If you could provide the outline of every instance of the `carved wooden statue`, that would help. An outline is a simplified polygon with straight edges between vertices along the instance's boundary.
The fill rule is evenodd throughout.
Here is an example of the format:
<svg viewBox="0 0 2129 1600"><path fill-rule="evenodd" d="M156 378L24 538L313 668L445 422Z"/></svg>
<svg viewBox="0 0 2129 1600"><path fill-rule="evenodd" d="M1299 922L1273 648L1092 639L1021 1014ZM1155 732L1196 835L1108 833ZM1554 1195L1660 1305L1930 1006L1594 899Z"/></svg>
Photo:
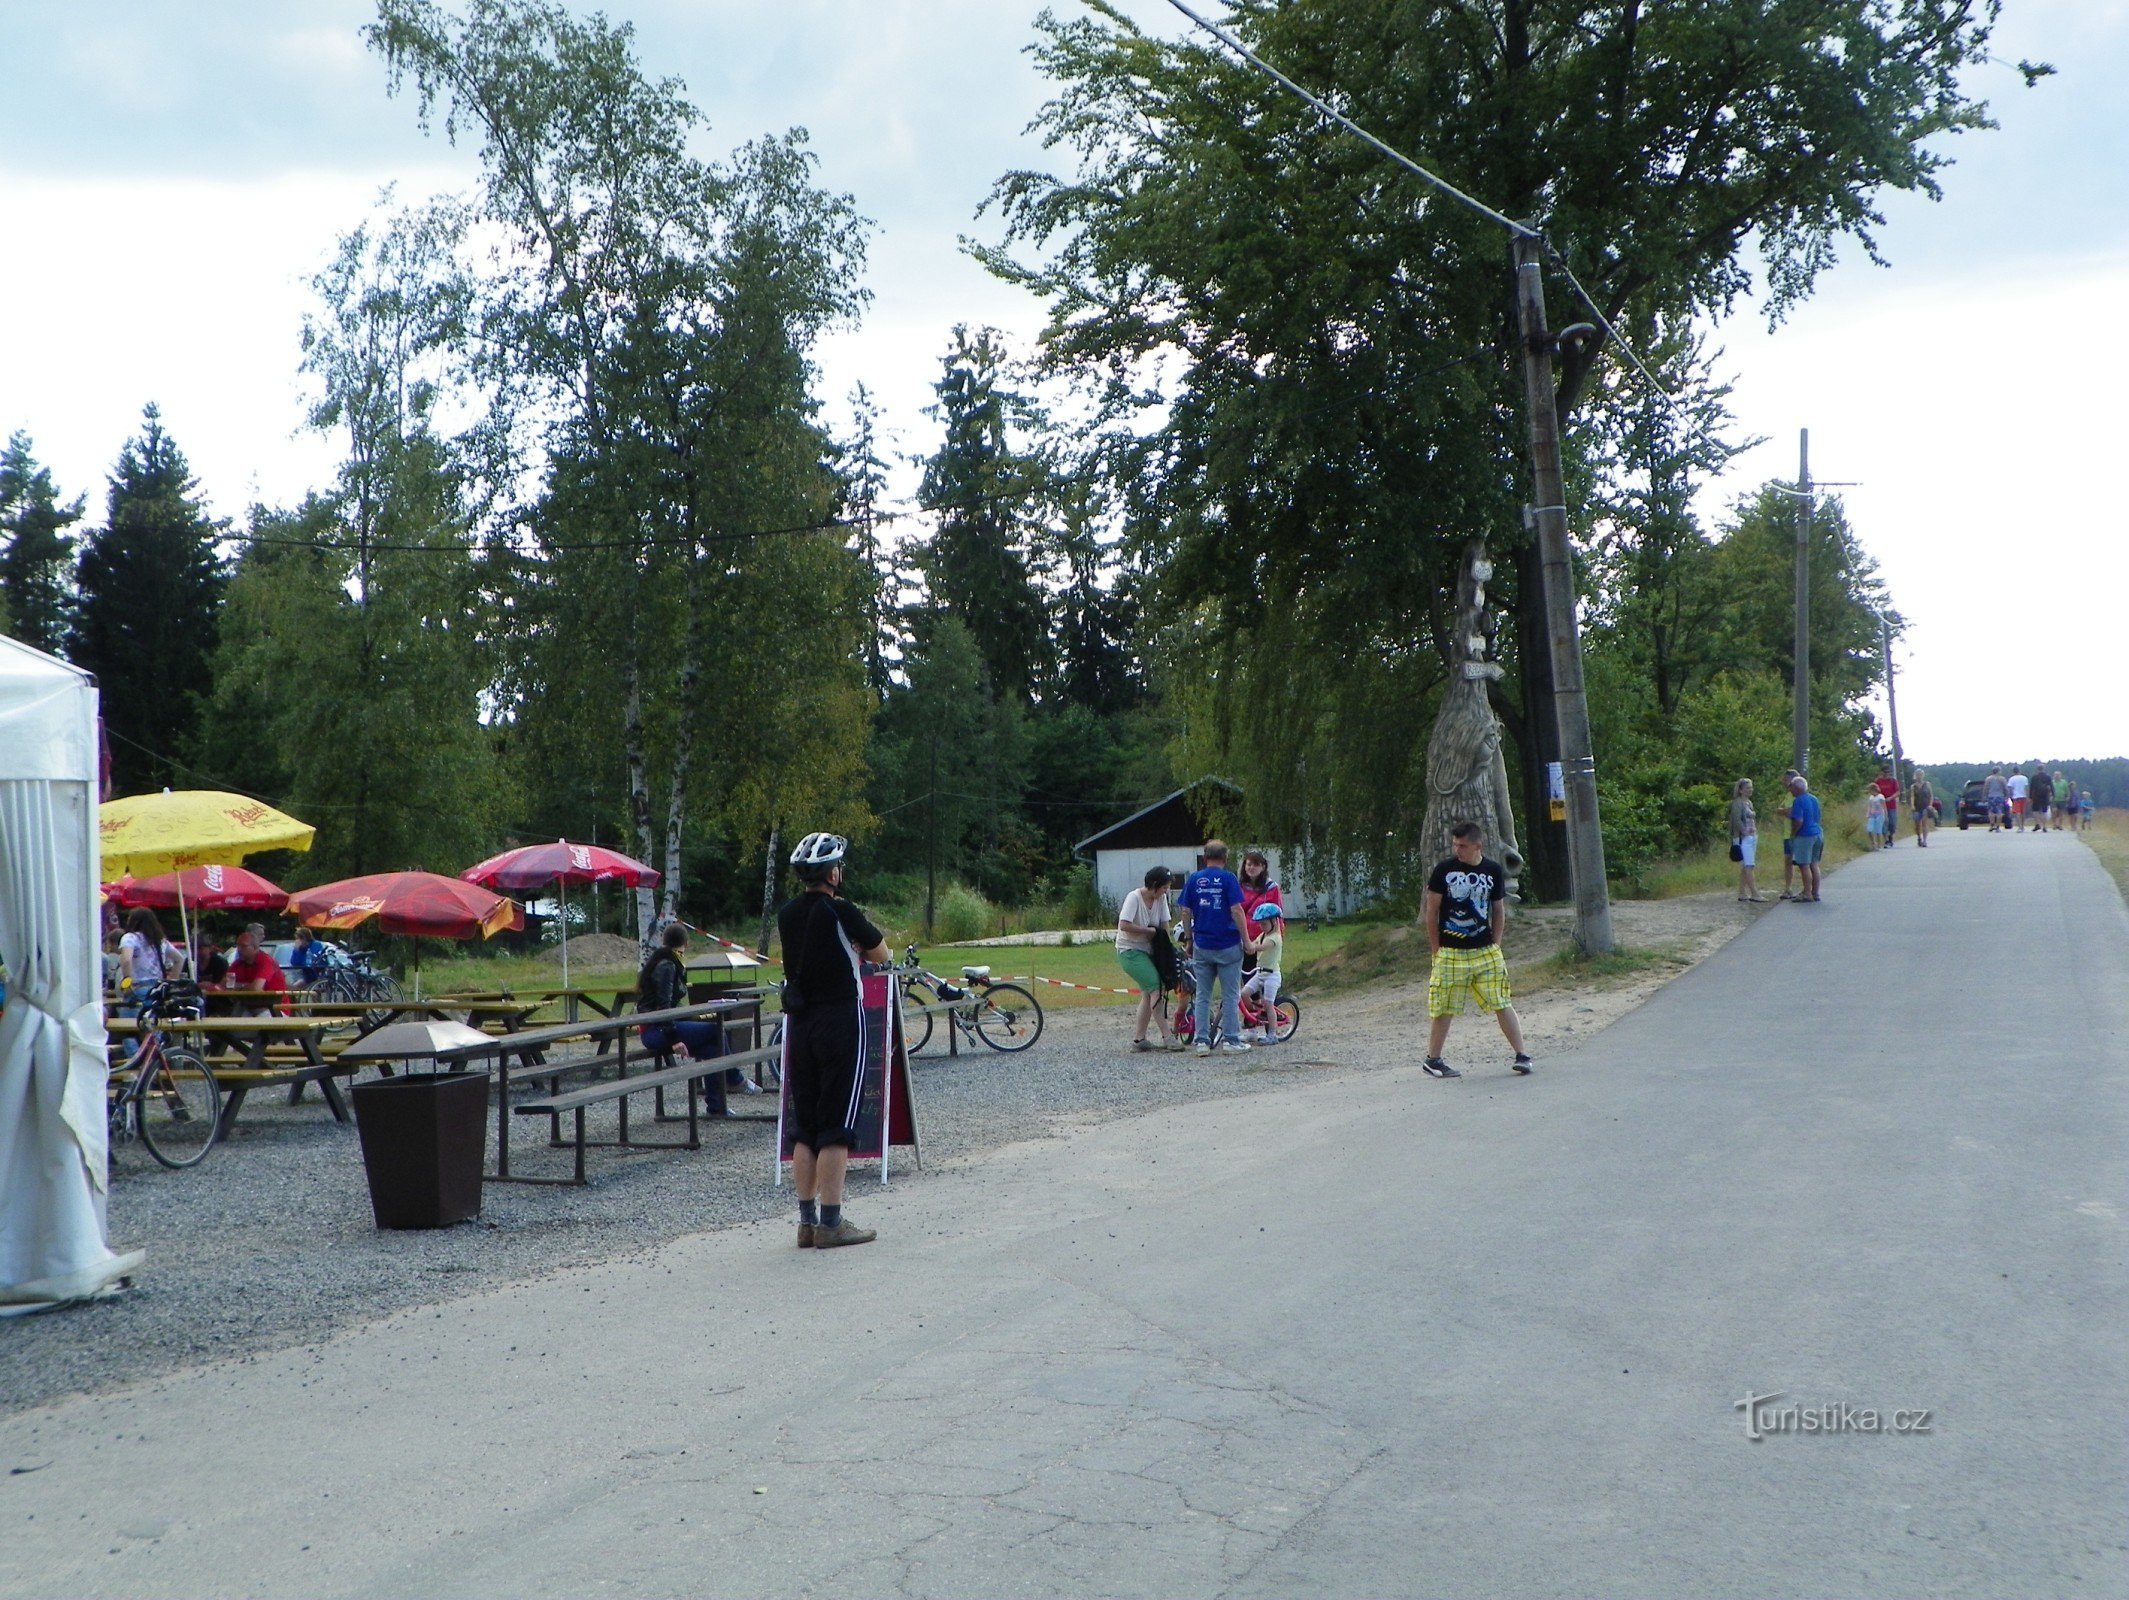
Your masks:
<svg viewBox="0 0 2129 1600"><path fill-rule="evenodd" d="M1500 728L1488 701L1487 684L1502 677L1503 667L1488 658L1495 630L1486 610L1485 584L1493 569L1480 544L1468 544L1457 594L1450 682L1445 691L1427 752L1426 777L1428 797L1420 842L1430 862L1449 855L1449 830L1455 823L1469 820L1485 828L1485 852L1501 862L1510 874L1510 895L1523 860L1517 841Z"/></svg>

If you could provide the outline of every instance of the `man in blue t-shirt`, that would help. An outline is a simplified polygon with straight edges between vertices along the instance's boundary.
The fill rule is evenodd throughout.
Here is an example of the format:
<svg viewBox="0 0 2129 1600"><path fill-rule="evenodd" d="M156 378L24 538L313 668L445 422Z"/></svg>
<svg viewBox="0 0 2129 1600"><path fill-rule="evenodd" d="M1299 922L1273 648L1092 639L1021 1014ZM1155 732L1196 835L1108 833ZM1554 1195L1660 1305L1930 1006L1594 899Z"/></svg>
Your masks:
<svg viewBox="0 0 2129 1600"><path fill-rule="evenodd" d="M1817 797L1809 793L1807 780L1799 774L1790 780L1791 797L1789 814L1794 833L1792 853L1800 878L1798 900L1806 902L1820 901L1820 863L1824 843L1820 804Z"/></svg>
<svg viewBox="0 0 2129 1600"><path fill-rule="evenodd" d="M1242 1040L1239 1007L1240 974L1246 925L1241 882L1227 867L1227 845L1216 839L1206 841L1202 854L1204 865L1184 882L1179 904L1192 918L1192 968L1196 986L1195 1009L1196 1054L1202 1056L1211 1054L1212 984L1218 980L1221 992L1221 1033L1224 1053L1245 1053L1250 1047Z"/></svg>

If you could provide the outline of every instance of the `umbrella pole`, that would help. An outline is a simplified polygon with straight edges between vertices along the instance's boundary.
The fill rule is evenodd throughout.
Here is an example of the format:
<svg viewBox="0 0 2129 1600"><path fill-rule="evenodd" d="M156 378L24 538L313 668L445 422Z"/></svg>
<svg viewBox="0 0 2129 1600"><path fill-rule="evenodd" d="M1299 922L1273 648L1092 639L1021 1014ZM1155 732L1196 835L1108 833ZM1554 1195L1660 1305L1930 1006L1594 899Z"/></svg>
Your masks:
<svg viewBox="0 0 2129 1600"><path fill-rule="evenodd" d="M561 916L561 951L562 985L565 989L570 986L568 944L568 919L566 895L566 881L558 879L557 884Z"/></svg>
<svg viewBox="0 0 2129 1600"><path fill-rule="evenodd" d="M187 972L179 975L197 977L197 970L193 942L189 924L189 914L182 879L181 871L176 879L182 930L184 941L184 956Z"/></svg>

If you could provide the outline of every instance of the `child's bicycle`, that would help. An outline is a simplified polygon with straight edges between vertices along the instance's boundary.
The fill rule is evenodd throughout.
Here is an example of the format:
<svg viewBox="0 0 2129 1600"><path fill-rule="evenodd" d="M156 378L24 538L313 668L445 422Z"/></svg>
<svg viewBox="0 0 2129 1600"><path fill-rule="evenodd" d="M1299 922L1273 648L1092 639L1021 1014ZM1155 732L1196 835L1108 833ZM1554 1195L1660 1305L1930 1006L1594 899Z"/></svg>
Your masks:
<svg viewBox="0 0 2129 1600"><path fill-rule="evenodd" d="M174 1169L188 1168L203 1159L218 1137L223 1094L211 1069L194 1052L174 1044L159 1024L196 1019L205 1011L200 991L190 984L163 983L149 989L137 1016L141 1032L131 1056L114 1072L110 1083L109 1132L114 1145L138 1136L157 1162Z"/></svg>
<svg viewBox="0 0 2129 1600"><path fill-rule="evenodd" d="M1298 1030L1301 1009L1297 1001L1283 994L1269 1009L1258 998L1244 994L1238 1008L1244 1036L1258 1034L1270 1023L1274 1042L1284 1043ZM1179 971L1173 1032L1182 1042L1193 1042L1195 1035L1195 982L1187 966ZM1223 1042L1219 1022L1216 1016L1210 1043L1216 1047ZM1169 1005L1169 995L1165 991L1156 1006L1165 1018Z"/></svg>

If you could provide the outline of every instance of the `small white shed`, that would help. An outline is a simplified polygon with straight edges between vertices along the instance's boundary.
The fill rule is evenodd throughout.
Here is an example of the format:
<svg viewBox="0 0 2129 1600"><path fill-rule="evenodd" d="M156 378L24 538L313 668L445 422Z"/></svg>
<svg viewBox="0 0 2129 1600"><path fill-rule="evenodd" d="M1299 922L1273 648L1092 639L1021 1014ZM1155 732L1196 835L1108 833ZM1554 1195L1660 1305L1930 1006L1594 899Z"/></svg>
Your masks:
<svg viewBox="0 0 2129 1600"><path fill-rule="evenodd" d="M1078 843L1074 854L1093 863L1097 890L1105 907L1117 908L1130 890L1141 886L1149 869L1165 864L1178 880L1202 864L1199 852L1212 827L1212 811L1239 798L1241 790L1225 780L1208 776L1171 794ZM1231 838L1229 868L1239 871L1241 855L1246 848L1262 848L1289 912L1300 916L1312 902L1323 915L1346 915L1369 899L1340 874L1311 874L1297 859L1289 870L1294 851Z"/></svg>

